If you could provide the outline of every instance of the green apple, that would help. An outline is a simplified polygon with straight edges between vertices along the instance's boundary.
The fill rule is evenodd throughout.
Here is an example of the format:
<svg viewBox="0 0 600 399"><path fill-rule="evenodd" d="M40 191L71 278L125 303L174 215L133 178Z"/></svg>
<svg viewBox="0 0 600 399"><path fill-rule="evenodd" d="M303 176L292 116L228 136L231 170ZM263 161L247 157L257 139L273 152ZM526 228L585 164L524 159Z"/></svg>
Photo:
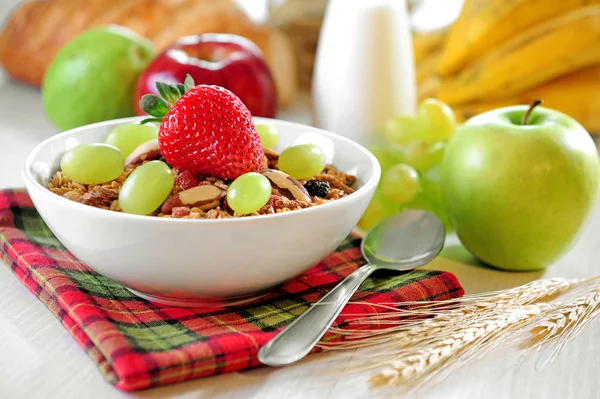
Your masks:
<svg viewBox="0 0 600 399"><path fill-rule="evenodd" d="M515 106L494 110L474 117L459 128L448 144L441 170L442 193L449 217L463 245L483 262L498 268L509 270L536 270L545 268L556 260L572 245L579 230L596 203L600 174L600 162L595 144L584 128L572 118L555 110L539 107Z"/></svg>
<svg viewBox="0 0 600 399"><path fill-rule="evenodd" d="M87 30L73 39L64 46L53 60L45 74L42 86L43 105L48 118L61 131L96 122L135 115L135 101L134 96L137 77L155 56L155 51L151 42L126 28L111 25Z"/></svg>

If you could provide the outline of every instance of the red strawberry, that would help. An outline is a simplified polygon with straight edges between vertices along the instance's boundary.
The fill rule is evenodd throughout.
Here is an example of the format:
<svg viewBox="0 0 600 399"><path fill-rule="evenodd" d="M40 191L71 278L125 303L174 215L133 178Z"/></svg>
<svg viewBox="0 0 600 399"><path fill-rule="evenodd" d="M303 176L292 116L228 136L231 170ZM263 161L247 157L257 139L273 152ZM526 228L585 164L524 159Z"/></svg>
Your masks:
<svg viewBox="0 0 600 399"><path fill-rule="evenodd" d="M234 179L242 174L262 169L264 156L260 138L257 132L250 112L240 99L230 91L219 86L205 85L194 86L193 80L188 76L185 83L175 86L157 82L157 88L163 99L153 95L145 95L140 102L141 108L154 117L147 120L159 120L163 117L158 137L159 144L162 155L169 164L180 170L188 170L195 175L212 176L224 179ZM174 104L169 108L168 103Z"/></svg>
<svg viewBox="0 0 600 399"><path fill-rule="evenodd" d="M189 170L186 170L178 174L175 180L175 186L178 187L182 191L184 191L199 185L199 183L197 180Z"/></svg>

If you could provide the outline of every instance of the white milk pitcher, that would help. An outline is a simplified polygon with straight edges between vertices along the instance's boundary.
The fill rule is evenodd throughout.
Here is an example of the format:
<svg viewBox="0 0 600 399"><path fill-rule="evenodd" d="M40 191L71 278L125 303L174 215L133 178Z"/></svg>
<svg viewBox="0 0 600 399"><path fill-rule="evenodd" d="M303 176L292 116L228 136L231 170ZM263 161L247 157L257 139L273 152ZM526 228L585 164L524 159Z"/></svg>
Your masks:
<svg viewBox="0 0 600 399"><path fill-rule="evenodd" d="M320 35L313 80L313 118L316 126L344 136L363 144L376 143L384 125L392 116L400 114L414 115L416 106L416 87L411 32L405 0L329 0Z"/></svg>

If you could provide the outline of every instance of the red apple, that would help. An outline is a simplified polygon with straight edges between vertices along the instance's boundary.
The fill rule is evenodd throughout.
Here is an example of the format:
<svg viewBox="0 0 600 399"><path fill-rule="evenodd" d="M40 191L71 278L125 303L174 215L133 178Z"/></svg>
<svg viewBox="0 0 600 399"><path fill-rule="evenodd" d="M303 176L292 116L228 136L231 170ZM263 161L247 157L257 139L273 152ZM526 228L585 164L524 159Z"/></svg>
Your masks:
<svg viewBox="0 0 600 399"><path fill-rule="evenodd" d="M196 84L208 84L222 86L237 95L248 108L253 116L274 118L277 111L277 95L274 80L259 48L251 41L241 36L229 34L203 34L194 36L187 36L181 38L155 58L138 78L135 97L139 100L146 93L158 94L155 83L159 81L171 83L183 83L187 74L191 75ZM146 115L140 108L136 100L136 112L140 115Z"/></svg>

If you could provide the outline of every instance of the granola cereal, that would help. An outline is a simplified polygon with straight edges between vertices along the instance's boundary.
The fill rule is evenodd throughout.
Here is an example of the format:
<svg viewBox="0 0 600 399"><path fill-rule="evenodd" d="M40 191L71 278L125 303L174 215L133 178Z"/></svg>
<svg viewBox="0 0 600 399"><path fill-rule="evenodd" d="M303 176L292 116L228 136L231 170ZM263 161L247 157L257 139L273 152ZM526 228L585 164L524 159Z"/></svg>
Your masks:
<svg viewBox="0 0 600 399"><path fill-rule="evenodd" d="M329 190L324 197L311 196L309 202L274 194L267 203L260 210L248 215L239 215L228 207L224 195L215 201L210 201L203 205L189 206L183 205L171 207L166 214L157 209L151 216L167 218L198 219L219 219L237 217L245 217L281 213L307 208L320 205L337 200L351 194L355 191L352 186L356 181L356 177L348 175L331 165L327 165L322 172L311 179L329 182ZM121 187L123 183L134 170L149 160L142 160L136 163L128 164L122 174L114 180L102 184L86 185L75 182L70 179L61 171L56 172L51 178L47 185L50 191L67 199L87 205L117 212L121 212L118 200ZM214 186L226 192L231 182L213 177L196 177L199 186L208 185ZM264 148L265 158L264 167L277 170L279 154L275 151ZM171 191L172 195L182 192L181 187L176 184ZM180 172L173 167L172 171L176 178ZM299 181L303 186L307 181Z"/></svg>

